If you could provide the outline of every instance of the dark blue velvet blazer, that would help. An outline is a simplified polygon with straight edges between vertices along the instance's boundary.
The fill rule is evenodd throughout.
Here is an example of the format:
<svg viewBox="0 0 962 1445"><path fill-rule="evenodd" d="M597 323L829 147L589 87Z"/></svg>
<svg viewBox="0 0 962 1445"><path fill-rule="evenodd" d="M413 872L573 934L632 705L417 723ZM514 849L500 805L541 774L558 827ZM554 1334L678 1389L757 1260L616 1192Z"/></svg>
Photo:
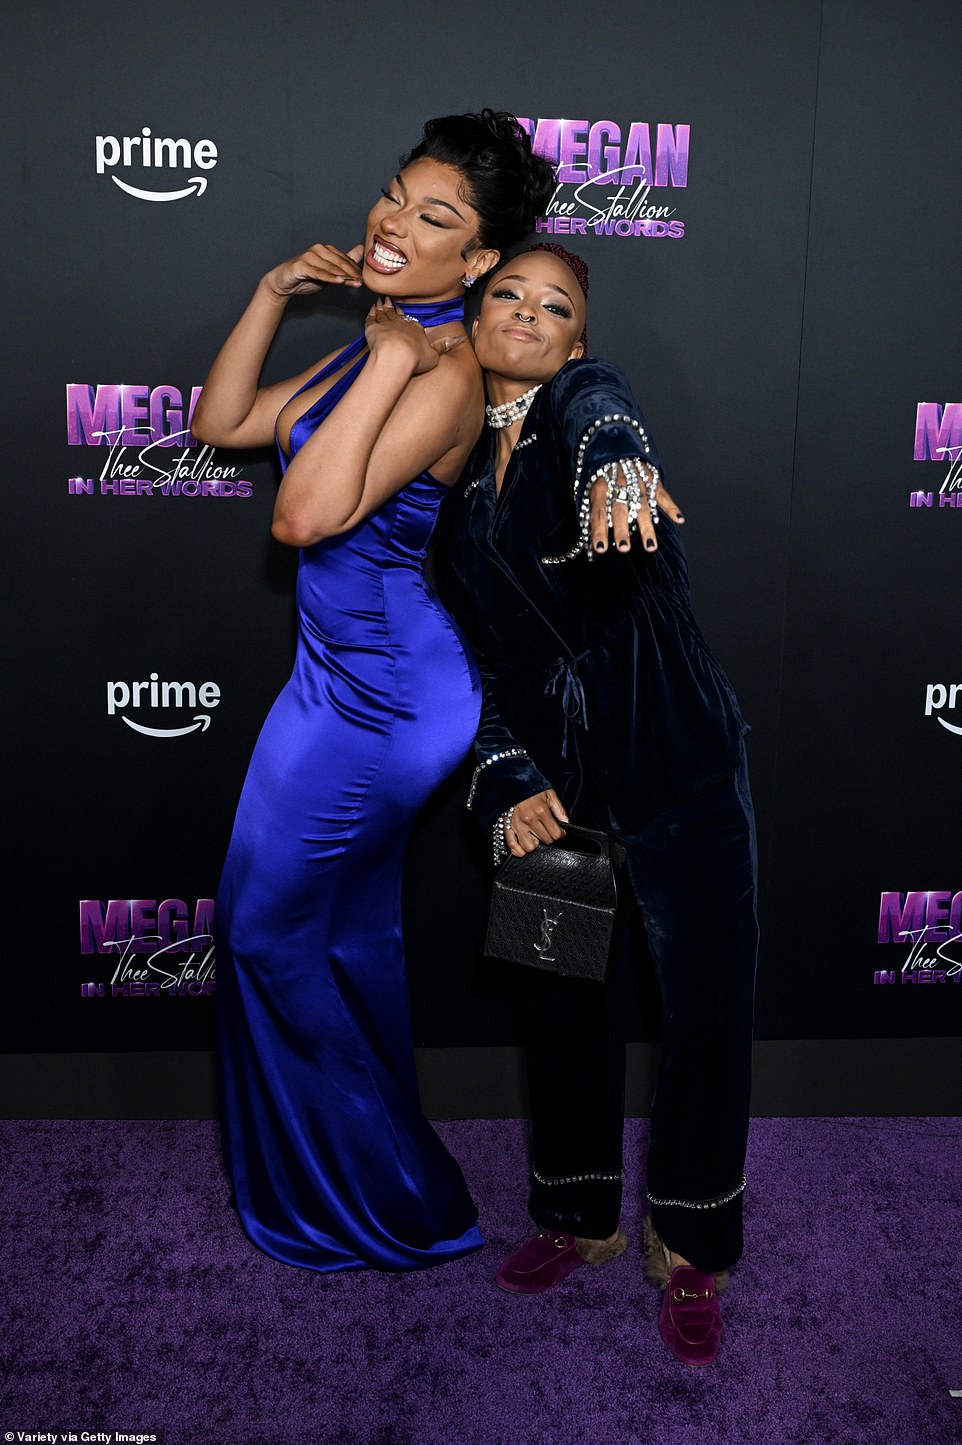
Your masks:
<svg viewBox="0 0 962 1445"><path fill-rule="evenodd" d="M648 555L635 538L630 554L610 551L590 559L580 542L579 508L593 472L608 462L631 456L661 466L625 375L606 362L585 358L569 362L534 398L496 499L493 466L496 438L487 428L441 511L433 556L438 593L466 634L478 657L483 683L482 717L476 742L477 764L471 805L480 823L488 827L510 806L547 786L554 787L577 822L580 797L602 799L616 827L630 834L667 806L698 794L734 770L746 728L731 687L702 637L691 612L686 561L678 528L664 516L658 528L659 551Z"/></svg>

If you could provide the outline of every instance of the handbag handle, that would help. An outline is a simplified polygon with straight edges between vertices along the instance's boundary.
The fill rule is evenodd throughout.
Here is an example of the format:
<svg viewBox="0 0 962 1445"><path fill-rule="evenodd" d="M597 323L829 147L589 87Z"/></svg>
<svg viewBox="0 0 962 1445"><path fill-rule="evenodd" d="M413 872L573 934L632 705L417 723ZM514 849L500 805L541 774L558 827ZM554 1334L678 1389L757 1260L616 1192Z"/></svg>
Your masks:
<svg viewBox="0 0 962 1445"><path fill-rule="evenodd" d="M619 867L625 860L625 851L622 845L613 840L608 831L596 830L568 822L559 825L565 829L565 835L574 834L577 838L595 845L600 859L613 868ZM564 844L564 837L549 846L557 847ZM571 851L588 851L579 849Z"/></svg>

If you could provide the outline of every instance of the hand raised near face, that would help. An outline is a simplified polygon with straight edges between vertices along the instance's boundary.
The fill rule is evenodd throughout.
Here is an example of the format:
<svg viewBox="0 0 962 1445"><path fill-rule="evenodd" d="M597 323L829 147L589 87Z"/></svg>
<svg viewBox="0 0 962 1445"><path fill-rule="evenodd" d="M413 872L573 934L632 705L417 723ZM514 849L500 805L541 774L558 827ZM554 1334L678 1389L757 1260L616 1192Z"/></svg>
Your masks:
<svg viewBox="0 0 962 1445"><path fill-rule="evenodd" d="M267 273L265 281L279 298L316 293L322 286L331 284L358 287L362 285L360 264L364 251L363 245L358 245L345 252L332 245L315 244L305 252L280 264Z"/></svg>
<svg viewBox="0 0 962 1445"><path fill-rule="evenodd" d="M408 317L388 299L382 298L377 301L368 314L365 325L365 336L371 354L400 353L415 361L412 375L420 375L435 369L441 357L466 339L464 334L432 339L418 321Z"/></svg>

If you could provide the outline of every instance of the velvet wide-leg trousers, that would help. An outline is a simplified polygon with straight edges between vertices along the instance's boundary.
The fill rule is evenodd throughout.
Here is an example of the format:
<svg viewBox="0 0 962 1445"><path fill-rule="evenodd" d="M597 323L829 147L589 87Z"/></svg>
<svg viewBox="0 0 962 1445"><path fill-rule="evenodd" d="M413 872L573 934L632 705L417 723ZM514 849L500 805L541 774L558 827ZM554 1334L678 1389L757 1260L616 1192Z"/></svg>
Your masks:
<svg viewBox="0 0 962 1445"><path fill-rule="evenodd" d="M627 850L627 879L641 912L662 997L661 1052L652 1104L646 1182L654 1225L667 1246L708 1272L734 1265L742 1253L742 1209L750 1095L754 988L758 934L755 902L757 865L753 813L743 753L735 773L696 798L664 811L638 832L625 834L611 817L613 832ZM622 1196L622 1145L625 1087L624 980L633 960L624 953L624 922L620 924L605 985L524 969L526 1050L533 1133L531 1214L539 1226L590 1238L605 1239L617 1228Z"/></svg>

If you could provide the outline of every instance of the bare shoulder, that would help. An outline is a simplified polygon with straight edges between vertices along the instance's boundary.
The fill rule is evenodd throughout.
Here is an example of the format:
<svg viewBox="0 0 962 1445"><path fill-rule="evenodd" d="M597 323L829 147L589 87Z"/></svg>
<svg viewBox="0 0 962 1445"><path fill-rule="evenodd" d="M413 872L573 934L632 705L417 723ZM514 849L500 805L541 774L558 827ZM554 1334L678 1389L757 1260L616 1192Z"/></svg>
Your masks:
<svg viewBox="0 0 962 1445"><path fill-rule="evenodd" d="M404 410L418 415L436 424L442 417L447 419L447 426L453 438L461 434L465 424L470 428L474 420L482 415L484 398L483 375L470 344L465 341L440 357L437 367L412 379L404 399Z"/></svg>
<svg viewBox="0 0 962 1445"><path fill-rule="evenodd" d="M458 394L466 398L475 392L479 397L483 395L483 380L482 371L469 341L465 338L449 351L441 355L437 368L420 379L433 381L435 386L442 388L449 394Z"/></svg>

